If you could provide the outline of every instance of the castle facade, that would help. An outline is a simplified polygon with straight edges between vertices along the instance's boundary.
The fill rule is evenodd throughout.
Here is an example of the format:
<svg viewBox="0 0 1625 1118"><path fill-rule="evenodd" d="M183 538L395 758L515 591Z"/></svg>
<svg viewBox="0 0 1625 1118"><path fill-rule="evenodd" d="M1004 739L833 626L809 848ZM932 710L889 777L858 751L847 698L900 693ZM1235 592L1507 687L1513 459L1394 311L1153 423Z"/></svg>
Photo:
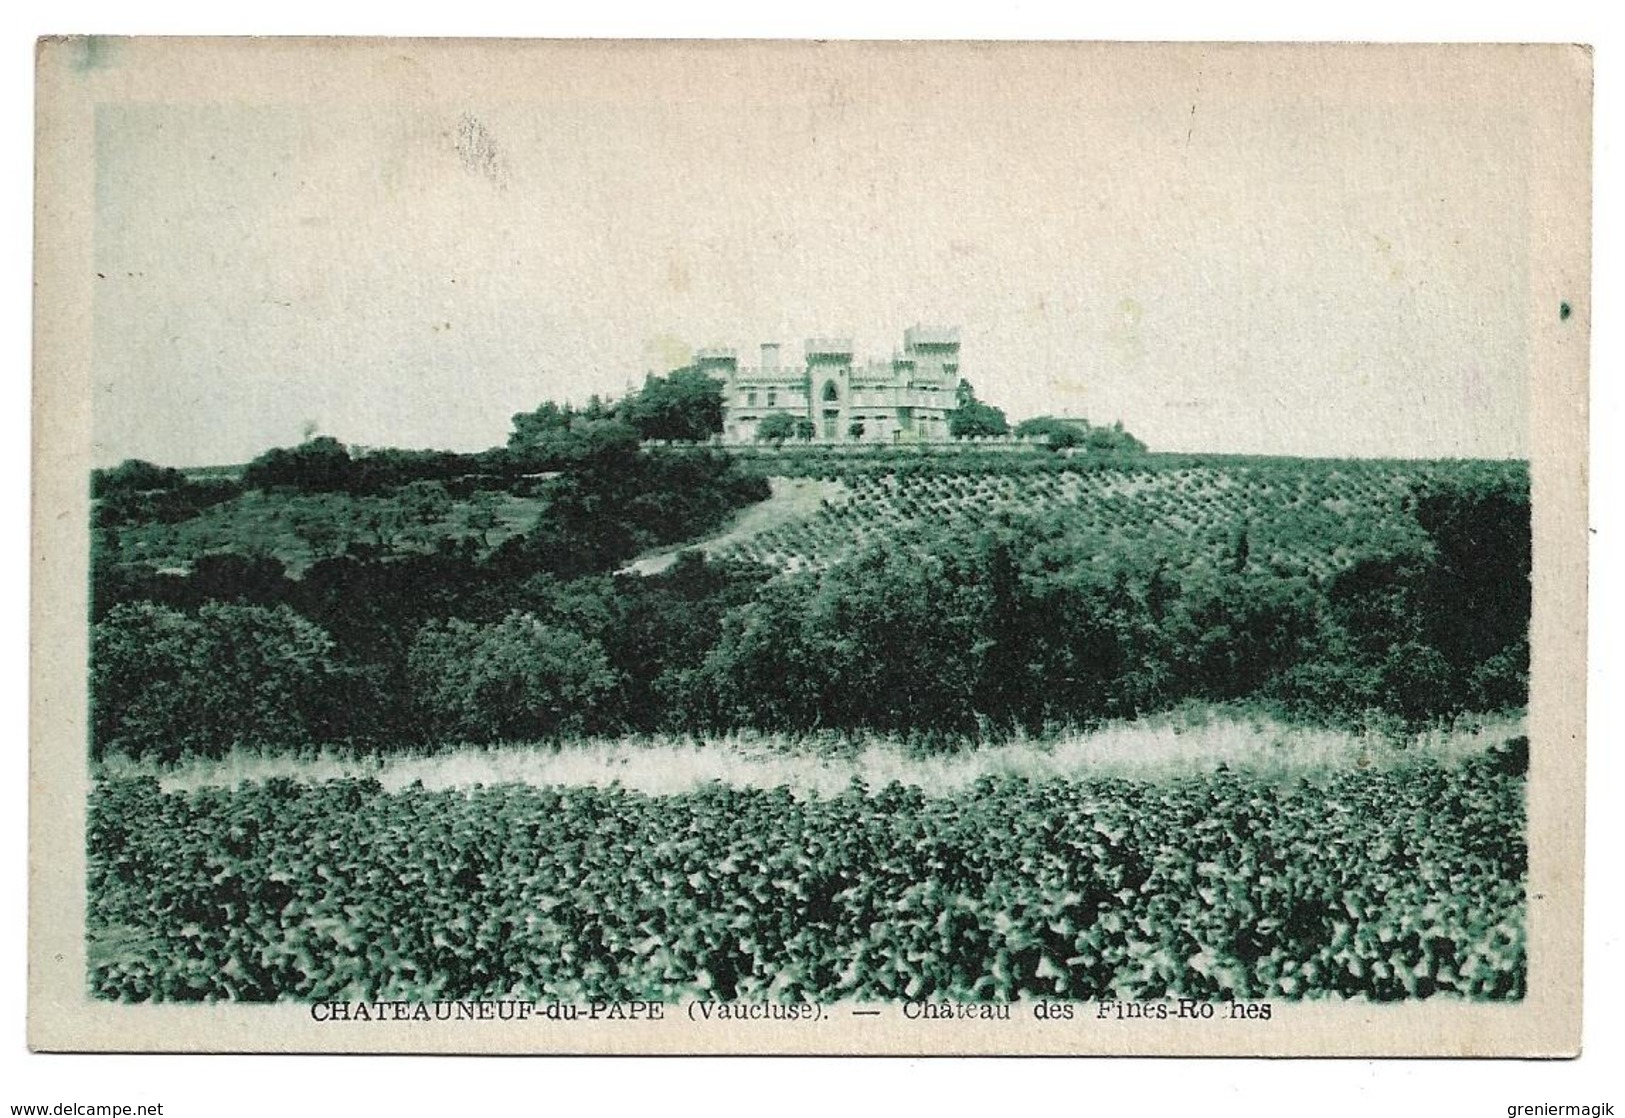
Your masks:
<svg viewBox="0 0 1625 1118"><path fill-rule="evenodd" d="M820 442L885 442L940 441L948 438L948 413L956 409L960 378L958 329L916 326L905 331L902 348L887 359L856 364L851 339L817 338L806 341L801 363L787 361L778 342L761 344L759 365L741 366L735 349L704 348L695 354L694 366L724 384L724 441L735 444L756 442L762 422L777 413L801 422L801 432Z"/></svg>

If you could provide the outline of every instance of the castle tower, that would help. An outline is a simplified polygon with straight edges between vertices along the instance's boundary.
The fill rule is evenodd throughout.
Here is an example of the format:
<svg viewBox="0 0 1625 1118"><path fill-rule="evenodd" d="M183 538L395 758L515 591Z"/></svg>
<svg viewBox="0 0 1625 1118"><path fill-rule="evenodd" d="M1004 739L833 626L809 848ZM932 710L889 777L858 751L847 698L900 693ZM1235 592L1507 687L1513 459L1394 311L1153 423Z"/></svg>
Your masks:
<svg viewBox="0 0 1625 1118"><path fill-rule="evenodd" d="M818 437L827 440L845 439L849 421L853 348L852 339L814 338L804 343L814 424Z"/></svg>
<svg viewBox="0 0 1625 1118"><path fill-rule="evenodd" d="M738 371L737 351L731 348L709 347L696 350L692 359L695 368L727 383L731 383Z"/></svg>
<svg viewBox="0 0 1625 1118"><path fill-rule="evenodd" d="M918 325L905 330L903 364L909 369L907 394L910 414L906 423L923 439L938 440L948 438L948 415L957 405L957 392L960 376L958 329Z"/></svg>
<svg viewBox="0 0 1625 1118"><path fill-rule="evenodd" d="M699 371L722 383L724 406L724 438L736 437L738 424L728 418L733 414L728 405L736 396L738 380L738 366L737 353L733 348L709 347L695 350L691 364Z"/></svg>
<svg viewBox="0 0 1625 1118"><path fill-rule="evenodd" d="M916 381L920 383L934 383L940 390L945 387L951 392L957 388L959 377L959 357L960 345L958 329L917 325L905 331L904 345L905 355L914 360Z"/></svg>

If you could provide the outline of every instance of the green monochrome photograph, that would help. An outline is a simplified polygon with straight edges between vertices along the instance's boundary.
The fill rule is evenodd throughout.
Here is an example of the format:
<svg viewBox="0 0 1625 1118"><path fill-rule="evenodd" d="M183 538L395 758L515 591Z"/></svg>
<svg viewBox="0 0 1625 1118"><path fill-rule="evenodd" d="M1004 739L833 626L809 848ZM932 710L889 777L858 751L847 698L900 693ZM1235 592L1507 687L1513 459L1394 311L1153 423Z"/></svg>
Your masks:
<svg viewBox="0 0 1625 1118"><path fill-rule="evenodd" d="M1591 56L1584 48L1342 45L66 38L39 45L30 1044L46 1050L1562 1056L1580 1044Z"/></svg>

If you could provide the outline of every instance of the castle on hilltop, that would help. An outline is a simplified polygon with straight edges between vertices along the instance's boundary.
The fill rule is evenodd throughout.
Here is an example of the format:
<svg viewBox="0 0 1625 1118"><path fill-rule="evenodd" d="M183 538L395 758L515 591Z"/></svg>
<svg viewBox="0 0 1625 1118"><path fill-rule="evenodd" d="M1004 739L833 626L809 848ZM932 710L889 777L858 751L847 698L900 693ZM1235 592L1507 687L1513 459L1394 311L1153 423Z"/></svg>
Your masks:
<svg viewBox="0 0 1625 1118"><path fill-rule="evenodd" d="M800 422L801 433L823 442L891 442L936 441L949 438L948 414L958 406L959 348L958 329L916 326L905 331L903 348L888 359L855 364L851 339L814 338L806 341L801 364L786 363L779 343L762 343L760 365L741 367L734 349L710 348L695 352L694 366L724 384L724 442L753 443L767 417L783 413Z"/></svg>

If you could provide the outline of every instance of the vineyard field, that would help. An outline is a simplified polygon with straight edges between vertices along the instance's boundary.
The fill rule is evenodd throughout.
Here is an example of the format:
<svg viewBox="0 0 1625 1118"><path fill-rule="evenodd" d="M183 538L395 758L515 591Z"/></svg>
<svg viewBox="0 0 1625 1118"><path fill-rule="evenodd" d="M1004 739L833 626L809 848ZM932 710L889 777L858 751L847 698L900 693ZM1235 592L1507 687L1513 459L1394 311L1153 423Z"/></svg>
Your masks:
<svg viewBox="0 0 1625 1118"><path fill-rule="evenodd" d="M1392 555L1422 546L1426 538L1407 505L1414 492L1433 480L1514 479L1526 488L1527 465L1521 462L1274 459L1237 459L1145 456L1089 462L1063 459L997 463L997 470L975 462L958 469L952 460L937 460L889 470L880 465L827 469L827 492L816 512L708 550L790 569L824 568L868 543L905 536L911 528L973 530L1002 515L1034 518L1065 534L1067 550L1103 555L1130 547L1171 560L1178 566L1231 560L1244 533L1251 565L1287 576L1327 577L1365 558Z"/></svg>
<svg viewBox="0 0 1625 1118"><path fill-rule="evenodd" d="M1523 755L1514 743L1465 760L1325 773L1281 785L1230 771L1161 781L986 778L951 799L895 784L819 798L717 784L689 793L652 797L620 788L500 787L385 792L375 781L268 782L166 794L152 777L100 780L91 795L89 836L89 982L99 998L131 1001L455 998L862 1000L939 997L979 1001L1021 998L1520 998L1525 988Z"/></svg>

